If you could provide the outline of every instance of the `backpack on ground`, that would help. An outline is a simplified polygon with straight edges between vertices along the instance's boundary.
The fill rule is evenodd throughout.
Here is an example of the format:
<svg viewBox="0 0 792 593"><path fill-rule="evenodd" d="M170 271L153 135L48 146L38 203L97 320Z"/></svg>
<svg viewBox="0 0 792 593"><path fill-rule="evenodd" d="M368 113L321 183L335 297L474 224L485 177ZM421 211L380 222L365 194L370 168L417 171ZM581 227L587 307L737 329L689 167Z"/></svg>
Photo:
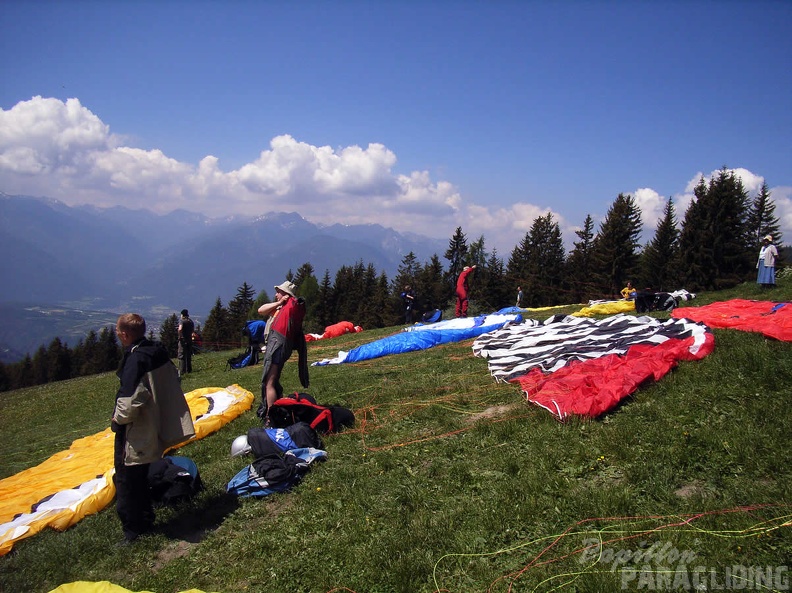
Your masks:
<svg viewBox="0 0 792 593"><path fill-rule="evenodd" d="M226 366L226 370L237 369L245 367L250 365L253 358L253 354L252 347L248 346L244 352L233 357L228 360Z"/></svg>
<svg viewBox="0 0 792 593"><path fill-rule="evenodd" d="M654 311L672 311L678 304L676 298L671 294L664 292L639 291L636 295L635 302L635 309L637 313L642 313Z"/></svg>
<svg viewBox="0 0 792 593"><path fill-rule="evenodd" d="M278 399L268 408L268 415L272 427L283 428L290 426L298 422L305 422L317 432L324 434L339 432L345 428L353 427L355 422L354 413L350 410L338 405L325 406L317 404L315 399L307 393L295 393Z"/></svg>
<svg viewBox="0 0 792 593"><path fill-rule="evenodd" d="M438 309L433 310L435 311L428 311L423 314L422 318L423 322L428 323L432 323L440 321L442 318L442 311Z"/></svg>
<svg viewBox="0 0 792 593"><path fill-rule="evenodd" d="M203 489L203 484L196 464L190 458L178 456L167 456L150 464L148 475L148 483L152 500L156 503L161 503L167 505L177 504L190 499Z"/></svg>

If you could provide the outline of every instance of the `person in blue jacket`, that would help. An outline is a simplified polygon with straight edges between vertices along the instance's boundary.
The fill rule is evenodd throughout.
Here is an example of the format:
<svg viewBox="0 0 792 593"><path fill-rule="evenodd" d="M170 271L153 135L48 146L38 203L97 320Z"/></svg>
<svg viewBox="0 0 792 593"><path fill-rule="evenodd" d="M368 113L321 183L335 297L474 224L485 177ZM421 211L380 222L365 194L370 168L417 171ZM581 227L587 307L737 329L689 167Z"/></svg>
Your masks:
<svg viewBox="0 0 792 593"><path fill-rule="evenodd" d="M404 303L405 309L405 324L413 324L413 314L415 302L415 293L410 285L405 285L403 291L400 295Z"/></svg>
<svg viewBox="0 0 792 593"><path fill-rule="evenodd" d="M267 329L267 323L261 320L248 320L242 333L248 337L249 346L251 349L251 358L250 365L254 365L258 364Z"/></svg>

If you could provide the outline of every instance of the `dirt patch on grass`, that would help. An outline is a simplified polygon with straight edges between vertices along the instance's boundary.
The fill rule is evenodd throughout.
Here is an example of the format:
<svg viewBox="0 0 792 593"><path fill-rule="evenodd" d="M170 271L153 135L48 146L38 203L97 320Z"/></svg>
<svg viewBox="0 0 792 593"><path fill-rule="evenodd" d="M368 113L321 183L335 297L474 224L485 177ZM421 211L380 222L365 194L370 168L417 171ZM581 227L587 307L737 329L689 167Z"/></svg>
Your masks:
<svg viewBox="0 0 792 593"><path fill-rule="evenodd" d="M471 424L480 420L497 418L505 416L511 413L516 409L516 405L502 405L500 406L492 406L479 413L471 415L468 420Z"/></svg>
<svg viewBox="0 0 792 593"><path fill-rule="evenodd" d="M711 491L704 483L696 481L691 483L685 484L679 487L675 492L677 496L684 499L688 499L694 496L698 496L703 497L708 495Z"/></svg>
<svg viewBox="0 0 792 593"><path fill-rule="evenodd" d="M155 573L172 561L187 555L195 544L187 541L174 541L165 548L156 554L153 560L152 567L152 571Z"/></svg>

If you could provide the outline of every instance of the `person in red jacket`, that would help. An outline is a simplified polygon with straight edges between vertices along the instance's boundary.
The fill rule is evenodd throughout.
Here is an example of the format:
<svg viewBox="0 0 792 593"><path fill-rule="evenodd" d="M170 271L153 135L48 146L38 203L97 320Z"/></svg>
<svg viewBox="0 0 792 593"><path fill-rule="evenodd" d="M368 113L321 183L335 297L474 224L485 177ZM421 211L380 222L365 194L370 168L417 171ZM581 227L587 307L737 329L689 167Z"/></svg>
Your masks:
<svg viewBox="0 0 792 593"><path fill-rule="evenodd" d="M299 378L303 387L308 387L307 352L303 324L306 308L304 299L295 296L296 285L287 281L275 287L276 301L262 305L258 310L259 316L270 317L264 339L265 348L262 379L262 402L256 414L266 422L268 421L267 411L274 401L282 396L284 390L279 382L283 366L294 350L298 349L299 359Z"/></svg>
<svg viewBox="0 0 792 593"><path fill-rule="evenodd" d="M469 287L468 282L468 276L475 270L476 266L465 266L462 271L457 280L456 289L457 302L456 303L456 318L467 317L468 303L468 291Z"/></svg>

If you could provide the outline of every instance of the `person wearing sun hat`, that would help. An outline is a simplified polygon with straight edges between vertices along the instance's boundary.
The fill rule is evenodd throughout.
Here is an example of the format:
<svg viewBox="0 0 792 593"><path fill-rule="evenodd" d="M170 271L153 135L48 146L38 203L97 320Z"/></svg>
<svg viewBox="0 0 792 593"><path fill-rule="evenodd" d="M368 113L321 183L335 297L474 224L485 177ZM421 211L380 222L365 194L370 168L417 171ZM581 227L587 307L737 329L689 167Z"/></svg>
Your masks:
<svg viewBox="0 0 792 593"><path fill-rule="evenodd" d="M304 388L309 386L306 342L302 327L306 309L305 300L296 296L296 287L291 281L286 281L275 287L275 300L259 307L258 314L268 319L264 340L265 349L261 387L262 401L256 414L267 424L269 407L284 394L280 379L283 366L294 350L298 350L299 358L299 379Z"/></svg>
<svg viewBox="0 0 792 593"><path fill-rule="evenodd" d="M772 244L773 238L769 234L762 238L762 245L756 267L758 271L757 274L757 283L763 288L774 288L776 283L775 280L775 261L778 256L777 248Z"/></svg>

